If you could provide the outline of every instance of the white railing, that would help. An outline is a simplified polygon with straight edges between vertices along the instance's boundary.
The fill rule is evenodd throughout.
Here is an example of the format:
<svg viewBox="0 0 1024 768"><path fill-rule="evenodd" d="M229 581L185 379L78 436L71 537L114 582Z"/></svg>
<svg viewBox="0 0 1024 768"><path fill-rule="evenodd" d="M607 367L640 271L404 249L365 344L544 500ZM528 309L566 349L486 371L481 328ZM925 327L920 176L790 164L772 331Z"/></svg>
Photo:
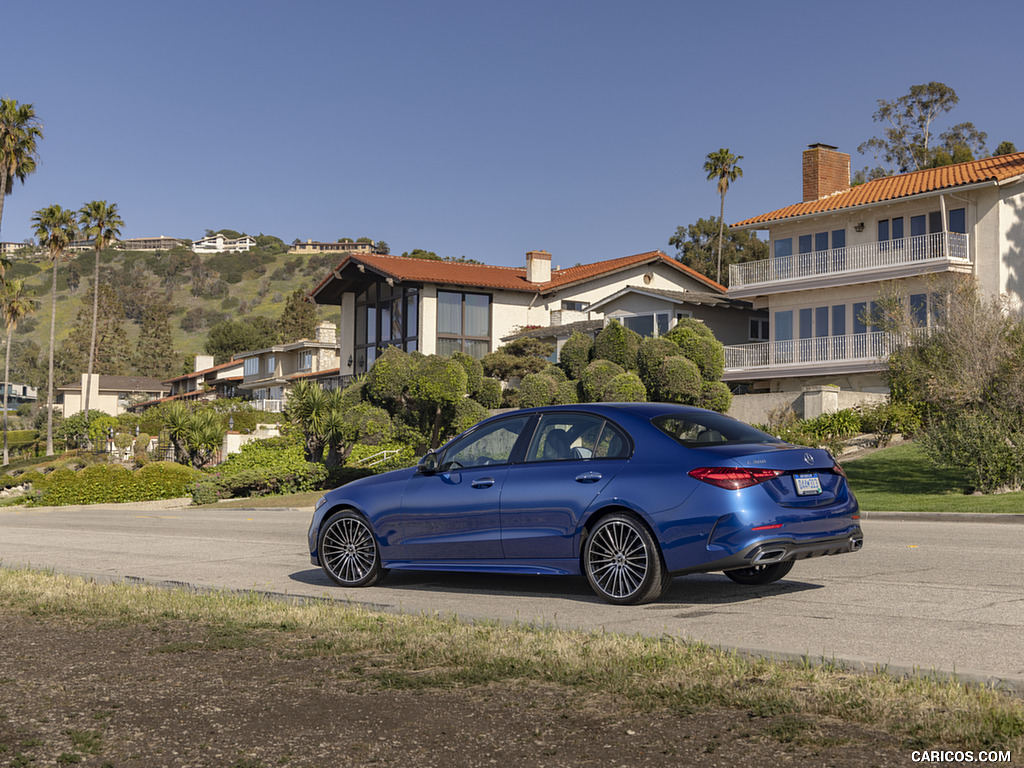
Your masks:
<svg viewBox="0 0 1024 768"><path fill-rule="evenodd" d="M905 342L902 337L886 332L867 333L737 345L725 347L725 370L740 370L756 368L833 362L880 361L884 360Z"/></svg>
<svg viewBox="0 0 1024 768"><path fill-rule="evenodd" d="M251 401L251 403L254 409L266 412L282 412L284 407L284 400L259 399Z"/></svg>
<svg viewBox="0 0 1024 768"><path fill-rule="evenodd" d="M354 462L354 466L372 467L382 463L399 453L399 449L386 449Z"/></svg>
<svg viewBox="0 0 1024 768"><path fill-rule="evenodd" d="M959 233L943 232L814 252L730 265L730 289L770 283L921 263L931 260L950 260L969 264L968 235Z"/></svg>

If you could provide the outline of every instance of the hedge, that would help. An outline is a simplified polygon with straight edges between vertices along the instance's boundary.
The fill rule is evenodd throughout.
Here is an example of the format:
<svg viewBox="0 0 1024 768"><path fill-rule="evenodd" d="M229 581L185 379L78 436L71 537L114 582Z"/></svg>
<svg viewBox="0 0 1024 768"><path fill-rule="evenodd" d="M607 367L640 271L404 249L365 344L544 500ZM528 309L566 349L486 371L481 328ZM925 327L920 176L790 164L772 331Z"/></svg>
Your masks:
<svg viewBox="0 0 1024 768"><path fill-rule="evenodd" d="M93 465L77 472L69 469L59 469L34 479L33 489L40 492L32 503L36 506L59 506L75 504L119 503L184 497L190 495L190 486L199 474L197 470L171 462L154 462L134 472L120 465L110 464Z"/></svg>

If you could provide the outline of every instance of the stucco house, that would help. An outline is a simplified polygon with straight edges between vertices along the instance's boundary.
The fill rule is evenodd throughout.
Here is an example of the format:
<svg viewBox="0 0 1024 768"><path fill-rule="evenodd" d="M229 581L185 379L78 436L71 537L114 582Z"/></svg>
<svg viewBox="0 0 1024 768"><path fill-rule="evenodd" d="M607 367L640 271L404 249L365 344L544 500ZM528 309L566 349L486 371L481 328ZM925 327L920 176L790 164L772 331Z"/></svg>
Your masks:
<svg viewBox="0 0 1024 768"><path fill-rule="evenodd" d="M137 376L113 376L93 374L91 379L89 408L115 417L125 412L138 403L163 397L170 391L168 386L154 378ZM56 406L66 418L84 410L84 394L89 378L88 374L82 373L80 383L61 386L57 388Z"/></svg>
<svg viewBox="0 0 1024 768"><path fill-rule="evenodd" d="M552 255L545 251L529 251L524 268L459 263L375 254L349 254L309 295L316 303L340 306L340 354L342 379L367 371L386 346L444 355L459 350L480 358L499 347L506 340L528 333L561 345L575 329L595 333L611 315L645 335L663 334L683 317L696 317L706 321L725 344L759 339L766 313L753 310L749 302L727 298L724 287L656 250L615 259L565 268L552 267Z"/></svg>
<svg viewBox="0 0 1024 768"><path fill-rule="evenodd" d="M770 316L770 331L765 341L727 345L725 380L752 392L785 392L823 385L838 385L843 391L886 392L881 374L895 340L870 324L873 306L886 283L893 280L907 297L909 314L920 327L935 324L934 291L951 275L971 275L988 296L1006 295L1019 305L1024 304L1024 152L882 178L851 187L850 156L829 145L813 144L803 154L803 201L732 224L735 229L768 229L772 258L730 266L729 298L747 300Z"/></svg>
<svg viewBox="0 0 1024 768"><path fill-rule="evenodd" d="M255 238L247 235L237 238L228 238L222 233L215 234L207 236L193 242L192 247L193 252L202 254L207 253L247 252L256 246Z"/></svg>
<svg viewBox="0 0 1024 768"><path fill-rule="evenodd" d="M305 379L319 381L329 388L337 387L339 380L338 340L336 326L328 321L317 325L314 339L304 339L235 355L233 361L241 364L243 376L238 385L239 392L250 395L256 409L271 412L281 412L287 399L287 392L296 381Z"/></svg>

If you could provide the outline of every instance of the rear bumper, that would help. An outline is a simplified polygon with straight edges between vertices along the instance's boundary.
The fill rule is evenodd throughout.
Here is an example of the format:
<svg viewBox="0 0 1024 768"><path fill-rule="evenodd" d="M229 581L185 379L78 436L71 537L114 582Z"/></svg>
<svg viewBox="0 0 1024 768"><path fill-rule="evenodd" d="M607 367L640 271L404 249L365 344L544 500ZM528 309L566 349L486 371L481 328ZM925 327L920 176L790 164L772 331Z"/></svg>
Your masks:
<svg viewBox="0 0 1024 768"><path fill-rule="evenodd" d="M816 539L809 541L783 537L754 543L735 555L672 572L676 574L721 571L802 559L855 552L863 547L863 534L859 528L842 536Z"/></svg>

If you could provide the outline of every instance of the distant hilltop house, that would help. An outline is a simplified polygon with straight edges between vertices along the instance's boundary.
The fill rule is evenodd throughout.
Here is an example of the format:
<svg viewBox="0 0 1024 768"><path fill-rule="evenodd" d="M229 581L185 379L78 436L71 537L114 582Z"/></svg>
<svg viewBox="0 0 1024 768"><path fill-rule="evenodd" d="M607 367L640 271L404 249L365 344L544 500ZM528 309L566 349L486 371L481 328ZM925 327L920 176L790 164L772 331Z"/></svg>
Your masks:
<svg viewBox="0 0 1024 768"><path fill-rule="evenodd" d="M908 315L922 328L937 323L934 291L938 282L960 274L974 277L985 296L1006 296L1019 306L1024 303L1024 235L1024 153L1017 153L877 179L851 187L850 156L829 145L813 144L803 154L803 201L732 224L732 229L769 230L770 259L731 265L729 297L749 301L770 315L770 331L763 341L727 346L724 380L752 392L798 392L810 386L833 385L851 392L888 392L882 374L897 340L871 322L883 284L896 285L906 294Z"/></svg>
<svg viewBox="0 0 1024 768"><path fill-rule="evenodd" d="M338 254L351 253L360 253L365 254L380 253L376 244L372 242L357 242L349 240L344 240L336 242L319 242L306 239L306 241L293 244L289 249L288 254L311 255L330 253Z"/></svg>
<svg viewBox="0 0 1024 768"><path fill-rule="evenodd" d="M214 253L247 252L256 246L255 238L247 235L237 238L227 238L223 233L216 233L192 242L192 251L199 254Z"/></svg>
<svg viewBox="0 0 1024 768"><path fill-rule="evenodd" d="M729 298L721 285L657 250L565 269L552 266L550 252L529 251L524 268L457 263L369 253L348 254L309 295L316 303L340 307L339 355L342 381L367 371L387 347L445 355L461 350L479 359L512 338L528 335L554 344L556 358L564 343L576 330L594 336L612 317L644 336L661 336L683 318L702 319L723 343L735 344L760 338L767 313L754 309L749 302Z"/></svg>
<svg viewBox="0 0 1024 768"><path fill-rule="evenodd" d="M17 255L24 250L26 254L34 254L40 252L40 248L30 241L28 242L0 242L0 256L7 258Z"/></svg>
<svg viewBox="0 0 1024 768"><path fill-rule="evenodd" d="M139 238L129 238L118 241L118 247L123 250L139 251L144 252L153 252L168 251L176 247L187 246L190 241L183 239L164 236L159 237Z"/></svg>

